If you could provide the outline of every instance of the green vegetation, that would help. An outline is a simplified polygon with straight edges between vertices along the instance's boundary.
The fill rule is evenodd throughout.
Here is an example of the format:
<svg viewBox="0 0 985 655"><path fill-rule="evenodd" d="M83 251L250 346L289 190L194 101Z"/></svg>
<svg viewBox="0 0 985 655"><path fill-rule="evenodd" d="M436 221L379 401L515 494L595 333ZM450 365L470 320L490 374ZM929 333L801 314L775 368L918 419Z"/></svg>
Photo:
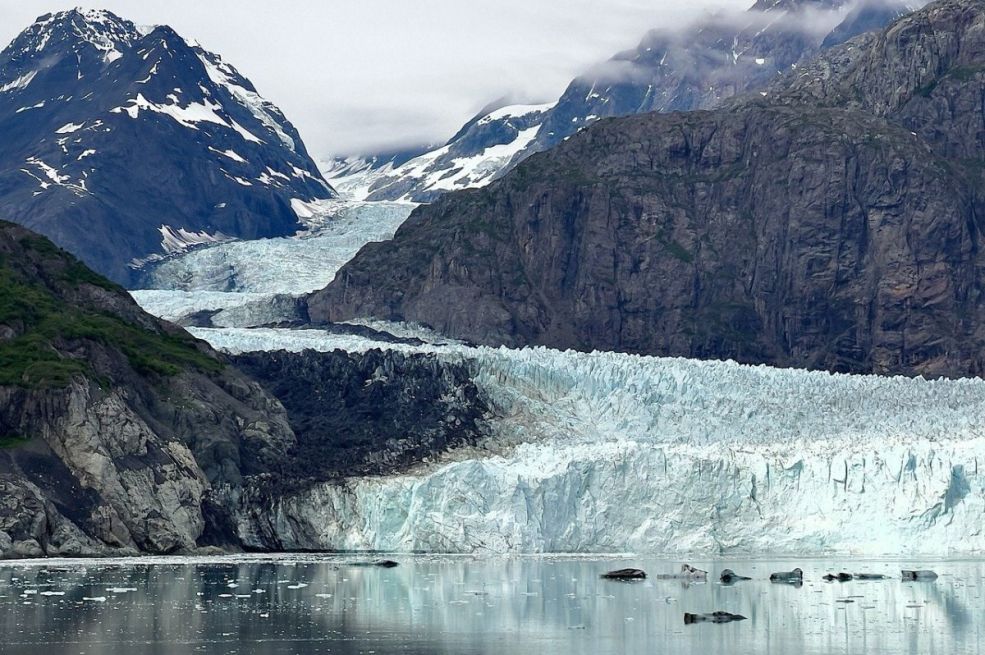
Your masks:
<svg viewBox="0 0 985 655"><path fill-rule="evenodd" d="M172 376L189 367L204 371L216 371L222 368L221 363L199 351L191 336L155 333L112 314L72 304L59 295L58 282L77 288L81 284L92 284L112 291L120 288L91 271L43 238L24 238L21 245L44 256L45 269L55 281L54 288L18 274L8 261L0 256L0 324L13 328L17 337L0 342L0 385L13 385L31 388L47 388L65 386L76 376L82 374L98 375L86 358L86 343L96 343L122 352L136 372L146 375Z"/></svg>
<svg viewBox="0 0 985 655"><path fill-rule="evenodd" d="M65 265L61 274L60 279L77 287L81 284L89 284L112 291L125 291L124 289L102 276L93 271L49 240L40 236L28 236L20 240L21 245L27 249L32 250L47 257L62 259Z"/></svg>
<svg viewBox="0 0 985 655"><path fill-rule="evenodd" d="M0 450L16 448L29 442L31 438L12 435L0 435Z"/></svg>

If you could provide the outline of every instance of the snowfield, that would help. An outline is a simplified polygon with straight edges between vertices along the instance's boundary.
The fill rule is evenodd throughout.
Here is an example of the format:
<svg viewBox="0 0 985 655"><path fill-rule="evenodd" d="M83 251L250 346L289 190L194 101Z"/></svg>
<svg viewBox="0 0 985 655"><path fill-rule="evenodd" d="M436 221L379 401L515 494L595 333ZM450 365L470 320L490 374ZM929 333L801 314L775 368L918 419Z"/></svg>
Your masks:
<svg viewBox="0 0 985 655"><path fill-rule="evenodd" d="M842 375L618 354L476 348L455 345L396 346L314 330L194 330L195 334L224 350L303 349L362 351L372 347L427 352L472 365L475 379L497 410L491 421L494 436L484 448L449 453L444 461L426 465L411 474L328 484L274 506L285 545L293 548L457 552L580 552L921 555L971 554L985 548L981 519L985 510L985 480L978 469L985 456L985 381L934 381ZM239 528L248 539L251 527L246 521Z"/></svg>

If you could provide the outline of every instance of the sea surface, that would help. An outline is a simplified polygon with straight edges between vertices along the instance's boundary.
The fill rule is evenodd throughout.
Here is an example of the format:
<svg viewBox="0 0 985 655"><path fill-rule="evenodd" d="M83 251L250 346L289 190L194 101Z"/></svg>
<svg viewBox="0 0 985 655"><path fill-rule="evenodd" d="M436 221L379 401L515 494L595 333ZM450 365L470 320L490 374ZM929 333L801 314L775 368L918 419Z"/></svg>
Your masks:
<svg viewBox="0 0 985 655"><path fill-rule="evenodd" d="M0 563L0 652L6 655L223 653L266 654L540 655L798 653L953 654L985 652L985 562L968 560L910 561L845 559L692 561L712 573L707 584L655 579L655 575L677 572L681 562L624 556L481 558L461 556L390 556L400 564L394 568L360 566L378 556L305 556L216 558L164 558L120 560L50 560ZM684 612L704 613L719 610L745 615L748 620L727 624L683 624ZM837 571L884 573L890 579L868 582L826 583L820 576ZM644 568L651 576L641 583L600 580L603 571L630 566ZM806 574L803 587L769 583L768 574L800 566ZM931 568L941 575L935 582L902 582L898 571L903 568ZM725 567L755 579L730 586L719 583L716 575Z"/></svg>

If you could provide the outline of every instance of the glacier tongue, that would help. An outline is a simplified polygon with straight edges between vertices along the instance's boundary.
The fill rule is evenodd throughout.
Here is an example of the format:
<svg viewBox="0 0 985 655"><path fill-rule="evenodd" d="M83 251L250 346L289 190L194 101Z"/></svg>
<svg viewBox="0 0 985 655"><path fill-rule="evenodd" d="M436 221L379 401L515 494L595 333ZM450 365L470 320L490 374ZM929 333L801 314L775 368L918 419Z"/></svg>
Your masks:
<svg viewBox="0 0 985 655"><path fill-rule="evenodd" d="M136 301L148 312L170 321L182 323L191 316L200 312L215 312L211 323L223 327L249 327L294 319L296 306L287 296L304 294L322 288L334 279L337 271L367 243L390 239L416 206L408 203L324 201L312 206L319 211L308 218L310 232L295 237L228 242L192 250L159 263L147 273L142 285L148 288L131 292Z"/></svg>
<svg viewBox="0 0 985 655"><path fill-rule="evenodd" d="M326 484L274 503L270 520L285 548L463 552L650 552L927 554L971 553L985 548L980 522L985 508L985 478L979 473L978 458L985 455L985 380L937 381L838 375L710 362L616 354L477 348L456 345L392 346L363 338L329 335L318 330L198 330L194 333L227 351L266 349L365 350L372 347L429 352L471 365L475 379L497 411L490 419L496 437L481 449L456 451L409 474ZM245 517L239 528L248 544L261 529Z"/></svg>
<svg viewBox="0 0 985 655"><path fill-rule="evenodd" d="M388 240L416 206L408 203L364 203L329 201L321 204L322 214L311 218L313 231L300 237L239 241L199 249L167 260L156 266L145 281L147 288L162 290L287 294L307 293L322 288L331 282L338 270L369 242Z"/></svg>

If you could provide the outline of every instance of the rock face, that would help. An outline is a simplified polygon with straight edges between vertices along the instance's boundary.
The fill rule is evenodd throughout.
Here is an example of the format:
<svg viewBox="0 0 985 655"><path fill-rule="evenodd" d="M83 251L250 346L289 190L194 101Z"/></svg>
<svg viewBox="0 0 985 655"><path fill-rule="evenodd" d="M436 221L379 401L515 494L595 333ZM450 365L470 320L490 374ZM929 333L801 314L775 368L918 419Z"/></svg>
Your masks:
<svg viewBox="0 0 985 655"><path fill-rule="evenodd" d="M323 488L331 487L345 488L348 478L399 474L423 462L433 461L449 449L478 445L488 434L484 423L491 410L479 393L467 364L441 361L436 356L373 350L363 354L305 351L300 353L276 352L249 353L232 358L237 366L257 379L286 405L298 443L288 454L288 462L278 474L257 481L241 494L232 494L239 506L234 513L237 523L226 530L249 549L274 551L324 549L332 546L318 534L341 526L327 518Z"/></svg>
<svg viewBox="0 0 985 655"><path fill-rule="evenodd" d="M981 374L985 359L980 201L985 125L980 99L985 87L985 3L978 0L941 0L899 21L880 35L859 37L773 85L764 97L741 98L719 111L666 115L653 114L601 122L552 150L532 158L487 189L453 194L415 212L390 243L367 245L308 306L312 319L336 321L365 316L420 322L453 336L490 344L530 344L713 358L838 371L959 376Z"/></svg>
<svg viewBox="0 0 985 655"><path fill-rule="evenodd" d="M308 215L297 203L333 197L295 129L278 108L259 96L251 83L217 55L187 42L166 25L142 32L130 22L108 12L74 10L42 16L0 53L0 131L5 137L0 158L0 215L45 235L115 281L128 285L140 264L199 244L231 239L282 236L295 233L302 227L298 214Z"/></svg>
<svg viewBox="0 0 985 655"><path fill-rule="evenodd" d="M735 95L763 89L779 76L798 67L823 49L839 44L863 32L881 29L912 9L900 0L802 0L787 2L758 2L745 13L719 12L683 30L657 29L647 33L637 48L619 54L575 79L556 103L529 106L495 103L478 114L444 145L403 161L388 155L339 162L327 173L341 193L358 199L430 202L449 191L486 186L534 153L551 148L599 119L651 112L687 111L714 108Z"/></svg>
<svg viewBox="0 0 985 655"><path fill-rule="evenodd" d="M360 354L337 351L325 353L309 350L297 354L284 351L247 353L230 358L233 365L259 382L286 407L298 442L291 454L293 478L322 480L352 476L394 474L456 446L473 445L484 436L482 421L490 411L471 378L469 366L439 360L436 356L375 350Z"/></svg>
<svg viewBox="0 0 985 655"><path fill-rule="evenodd" d="M49 241L13 224L0 223L0 388L0 556L89 555L179 552L207 544L206 516L215 510L213 489L218 485L240 485L244 477L275 469L295 441L282 406L258 386L221 361L214 352L179 329L145 314L121 288L98 276Z"/></svg>

